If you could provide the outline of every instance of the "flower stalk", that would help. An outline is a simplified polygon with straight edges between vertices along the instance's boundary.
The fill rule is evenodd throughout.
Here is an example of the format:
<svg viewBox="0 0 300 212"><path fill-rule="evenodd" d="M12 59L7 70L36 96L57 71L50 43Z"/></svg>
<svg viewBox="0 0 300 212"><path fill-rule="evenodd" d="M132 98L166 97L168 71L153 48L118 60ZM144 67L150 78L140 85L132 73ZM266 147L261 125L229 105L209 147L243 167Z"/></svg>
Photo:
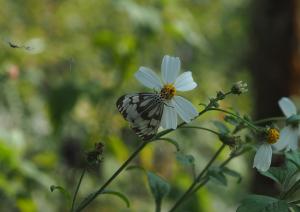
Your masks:
<svg viewBox="0 0 300 212"><path fill-rule="evenodd" d="M186 191L177 201L174 205L169 211L169 212L173 212L174 211L181 205L194 189L197 186L201 179L208 170L213 163L223 150L224 149L226 145L224 144L222 144L222 145L218 150L213 156L211 159L204 168L199 174L193 182ZM202 184L203 183L199 184L202 185Z"/></svg>

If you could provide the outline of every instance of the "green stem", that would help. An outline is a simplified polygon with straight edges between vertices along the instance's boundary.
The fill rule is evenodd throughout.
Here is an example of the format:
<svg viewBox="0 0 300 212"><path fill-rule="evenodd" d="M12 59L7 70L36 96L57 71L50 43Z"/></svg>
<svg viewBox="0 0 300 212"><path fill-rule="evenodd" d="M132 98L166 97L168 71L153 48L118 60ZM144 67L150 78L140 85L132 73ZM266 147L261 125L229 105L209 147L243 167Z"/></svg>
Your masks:
<svg viewBox="0 0 300 212"><path fill-rule="evenodd" d="M162 201L160 200L159 200L155 202L156 204L155 212L161 212L161 205Z"/></svg>
<svg viewBox="0 0 300 212"><path fill-rule="evenodd" d="M183 126L180 128L188 128L195 129L199 129L203 130L208 131L218 136L220 136L220 133L216 131L212 130L208 128L197 126Z"/></svg>
<svg viewBox="0 0 300 212"><path fill-rule="evenodd" d="M236 157L239 157L237 156L241 155L247 151L243 151L239 153L237 153L233 152L224 162L220 164L219 168L224 168L230 161ZM209 178L206 179L201 183L196 186L193 190L190 195L194 194L196 192L202 187L209 181Z"/></svg>
<svg viewBox="0 0 300 212"><path fill-rule="evenodd" d="M84 168L80 177L75 191L74 194L72 202L71 211L72 212L74 211L74 207L75 205L76 199L81 183L86 171L86 168Z"/></svg>
<svg viewBox="0 0 300 212"><path fill-rule="evenodd" d="M238 118L248 125L248 126L254 130L259 131L259 128L254 125L250 122L239 116L229 111L223 109L217 108L212 108L208 110L213 110L223 112L231 115L237 118Z"/></svg>
<svg viewBox="0 0 300 212"><path fill-rule="evenodd" d="M253 122L253 123L258 124L262 124L274 121L282 121L286 120L286 117L271 117L269 118L261 119Z"/></svg>
<svg viewBox="0 0 300 212"><path fill-rule="evenodd" d="M205 185L206 185L206 184L209 180L209 178L207 178L202 181L204 182L202 182L195 187L190 193L189 196L193 195L195 193L202 187Z"/></svg>
<svg viewBox="0 0 300 212"><path fill-rule="evenodd" d="M94 200L98 195L102 193L107 186L121 173L126 167L147 144L148 143L147 141L143 141L140 145L130 156L119 168L102 186L87 200L80 206L82 207L77 208L76 211L80 211L82 210Z"/></svg>
<svg viewBox="0 0 300 212"><path fill-rule="evenodd" d="M190 186L186 191L179 199L170 210L169 212L175 211L178 207L186 198L194 188L199 182L203 176L209 168L219 155L225 147L227 145L223 144L222 145L218 150L207 164L203 170L201 172Z"/></svg>
<svg viewBox="0 0 300 212"><path fill-rule="evenodd" d="M151 140L147 142L148 141L144 141L129 157L109 179L87 200L86 199L84 203L82 202L80 203L82 203L79 208L76 209L76 211L80 211L82 210L94 200L97 196L103 192L106 187L120 174L137 154L145 147L148 142L151 142L155 140L158 140L163 136L175 130L173 129L168 129L159 133ZM206 112L210 111L211 105L207 105L202 111L201 110L196 118L195 116L195 120L197 118ZM188 123L183 122L176 127L179 128L187 124ZM228 95L232 93L231 91L226 93L225 94L223 98L223 99ZM222 100L220 99L216 99L216 101Z"/></svg>

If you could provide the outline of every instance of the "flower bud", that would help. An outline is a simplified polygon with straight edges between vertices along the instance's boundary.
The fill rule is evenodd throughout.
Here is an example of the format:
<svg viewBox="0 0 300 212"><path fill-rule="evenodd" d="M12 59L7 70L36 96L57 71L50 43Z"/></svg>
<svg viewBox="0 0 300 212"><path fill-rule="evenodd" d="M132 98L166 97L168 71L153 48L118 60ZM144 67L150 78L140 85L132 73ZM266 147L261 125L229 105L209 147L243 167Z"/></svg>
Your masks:
<svg viewBox="0 0 300 212"><path fill-rule="evenodd" d="M94 149L86 153L86 160L89 165L96 165L100 163L102 161L103 157L102 155L103 153L104 144L100 142L96 143L95 142L95 146Z"/></svg>
<svg viewBox="0 0 300 212"><path fill-rule="evenodd" d="M233 94L239 95L248 91L248 87L247 83L246 83L242 81L239 81L237 82L232 86L231 91Z"/></svg>

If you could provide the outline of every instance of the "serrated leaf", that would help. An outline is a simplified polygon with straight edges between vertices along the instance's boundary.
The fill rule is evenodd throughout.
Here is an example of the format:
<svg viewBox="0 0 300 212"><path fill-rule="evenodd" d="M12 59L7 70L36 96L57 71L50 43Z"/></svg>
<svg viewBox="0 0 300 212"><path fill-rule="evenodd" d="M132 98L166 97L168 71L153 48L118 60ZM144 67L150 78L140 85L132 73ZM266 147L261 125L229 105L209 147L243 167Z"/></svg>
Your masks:
<svg viewBox="0 0 300 212"><path fill-rule="evenodd" d="M271 197L260 195L251 195L244 199L241 204L238 208L236 212L289 212L289 208L288 204L284 201Z"/></svg>
<svg viewBox="0 0 300 212"><path fill-rule="evenodd" d="M227 186L227 179L225 175L223 173L221 169L215 168L213 168L208 171L208 176L213 180L224 186Z"/></svg>
<svg viewBox="0 0 300 212"><path fill-rule="evenodd" d="M54 185L51 185L50 187L50 191L53 192L56 190L57 190L61 193L66 197L67 197L68 200L71 200L71 196L69 192L64 189L63 187Z"/></svg>
<svg viewBox="0 0 300 212"><path fill-rule="evenodd" d="M285 153L286 158L292 162L296 165L297 165L298 168L300 168L300 152L296 151L290 151Z"/></svg>
<svg viewBox="0 0 300 212"><path fill-rule="evenodd" d="M226 167L223 168L223 173L224 173L233 177L237 178L237 183L240 183L242 179L241 175L237 172L233 170Z"/></svg>
<svg viewBox="0 0 300 212"><path fill-rule="evenodd" d="M150 189L154 197L156 205L161 204L163 198L168 194L170 190L170 186L169 183L159 176L152 172L148 171L147 174L148 181Z"/></svg>
<svg viewBox="0 0 300 212"><path fill-rule="evenodd" d="M102 194L107 194L114 195L118 197L123 200L126 204L127 208L131 207L130 206L130 203L127 197L123 194L121 192L109 190L106 190L101 193Z"/></svg>
<svg viewBox="0 0 300 212"><path fill-rule="evenodd" d="M227 126L223 123L219 121L213 121L213 123L218 129L221 134L228 134L230 131Z"/></svg>
<svg viewBox="0 0 300 212"><path fill-rule="evenodd" d="M280 184L285 188L289 183L291 179L291 175L292 177L297 171L297 167L292 163L288 161L287 161L285 165L280 167L271 167L268 171L264 172L259 172L263 175L271 179Z"/></svg>
<svg viewBox="0 0 300 212"><path fill-rule="evenodd" d="M191 155L187 155L180 152L177 152L176 155L176 159L181 165L186 166L192 166L196 165L194 163L195 160L193 156Z"/></svg>

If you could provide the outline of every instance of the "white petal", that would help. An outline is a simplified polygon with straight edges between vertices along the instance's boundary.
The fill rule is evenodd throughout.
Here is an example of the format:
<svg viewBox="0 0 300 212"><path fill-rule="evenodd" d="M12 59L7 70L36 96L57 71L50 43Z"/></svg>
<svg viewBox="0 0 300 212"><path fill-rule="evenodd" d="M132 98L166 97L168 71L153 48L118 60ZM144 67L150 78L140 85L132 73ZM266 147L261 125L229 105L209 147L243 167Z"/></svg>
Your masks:
<svg viewBox="0 0 300 212"><path fill-rule="evenodd" d="M167 55L165 56L164 56L161 67L162 77L164 83L174 83L174 82L178 75L180 70L181 63L179 58L177 57L171 57Z"/></svg>
<svg viewBox="0 0 300 212"><path fill-rule="evenodd" d="M280 132L280 136L279 139L276 143L272 145L275 149L280 151L281 150L285 148L288 144L290 136L292 132L292 130L290 126L288 126L284 127Z"/></svg>
<svg viewBox="0 0 300 212"><path fill-rule="evenodd" d="M177 127L177 114L174 106L171 101L169 103L168 101L164 107L164 109L161 122L161 126L165 129L176 129Z"/></svg>
<svg viewBox="0 0 300 212"><path fill-rule="evenodd" d="M177 112L184 122L188 123L198 115L198 112L191 102L182 97L178 96L174 96L172 100L175 107L176 112Z"/></svg>
<svg viewBox="0 0 300 212"><path fill-rule="evenodd" d="M290 135L288 140L287 143L287 150L297 150L298 148L298 128L294 128L294 129L290 127L291 129Z"/></svg>
<svg viewBox="0 0 300 212"><path fill-rule="evenodd" d="M268 170L271 164L272 154L272 149L270 144L264 143L266 144L262 144L258 149L255 155L253 166L254 167L255 167L259 170L264 172Z"/></svg>
<svg viewBox="0 0 300 212"><path fill-rule="evenodd" d="M288 98L286 97L281 98L278 102L278 103L282 111L286 117L290 117L292 115L296 115L297 111L295 104Z"/></svg>
<svg viewBox="0 0 300 212"><path fill-rule="evenodd" d="M151 69L144 67L140 67L138 71L135 74L136 79L142 84L147 87L152 89L156 89L159 90L162 88L162 84L159 78L156 73L151 70Z"/></svg>
<svg viewBox="0 0 300 212"><path fill-rule="evenodd" d="M192 76L192 72L188 71L183 73L178 77L177 78L174 85L177 90L182 91L188 91L194 89L197 85L194 81Z"/></svg>

